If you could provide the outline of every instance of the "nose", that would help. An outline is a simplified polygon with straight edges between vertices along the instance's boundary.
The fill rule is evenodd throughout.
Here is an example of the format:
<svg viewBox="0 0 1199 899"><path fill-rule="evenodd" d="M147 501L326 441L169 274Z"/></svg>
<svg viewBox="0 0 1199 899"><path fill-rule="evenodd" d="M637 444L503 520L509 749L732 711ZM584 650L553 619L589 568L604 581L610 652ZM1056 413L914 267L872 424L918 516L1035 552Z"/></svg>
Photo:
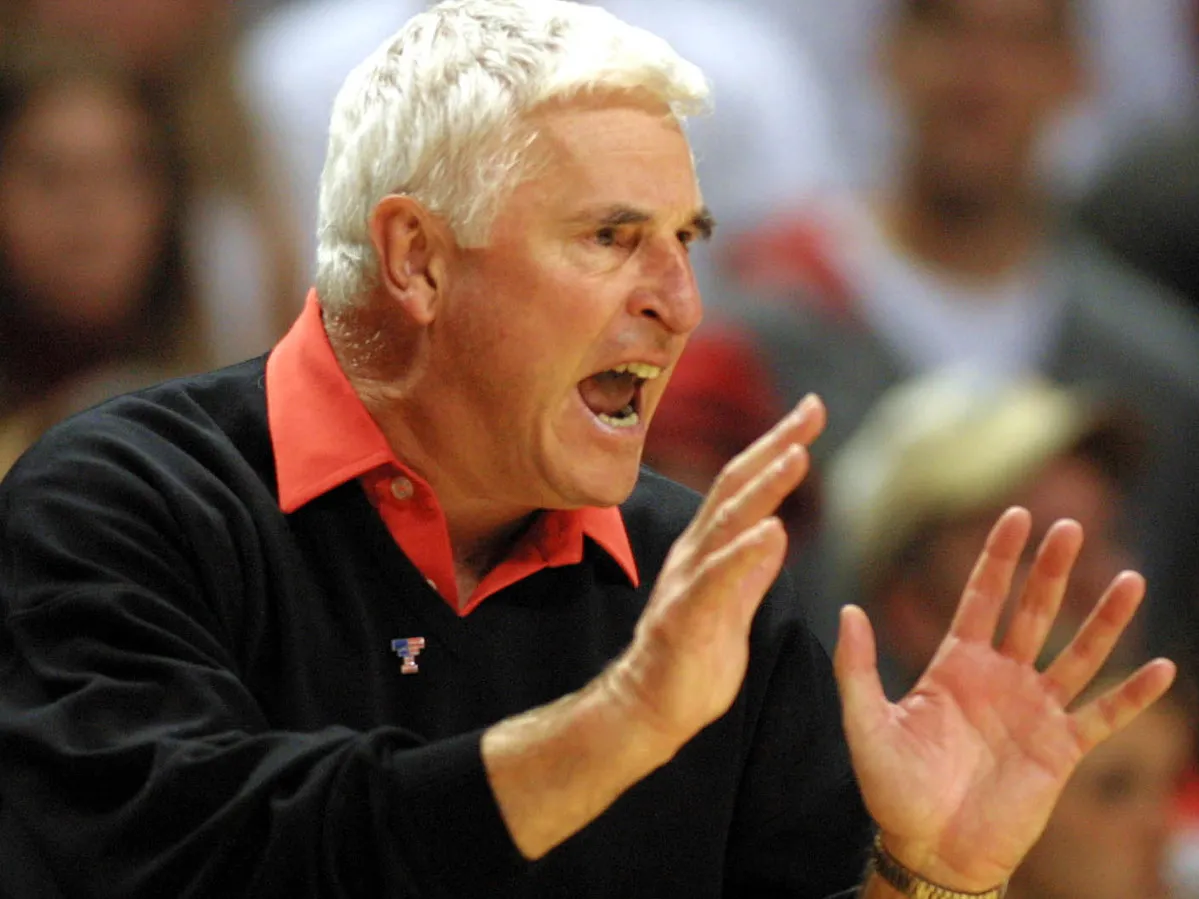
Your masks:
<svg viewBox="0 0 1199 899"><path fill-rule="evenodd" d="M685 336L695 329L702 319L702 303L687 248L673 236L643 247L643 275L638 286L630 296L630 312L636 316L650 318L660 322L670 332Z"/></svg>

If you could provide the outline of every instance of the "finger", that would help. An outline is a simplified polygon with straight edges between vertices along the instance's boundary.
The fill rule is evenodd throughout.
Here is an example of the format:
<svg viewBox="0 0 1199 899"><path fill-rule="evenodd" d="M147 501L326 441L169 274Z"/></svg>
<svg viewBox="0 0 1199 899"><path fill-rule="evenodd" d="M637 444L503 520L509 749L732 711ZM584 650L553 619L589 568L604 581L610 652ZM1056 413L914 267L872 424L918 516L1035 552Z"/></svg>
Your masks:
<svg viewBox="0 0 1199 899"><path fill-rule="evenodd" d="M697 575L695 593L689 602L696 609L714 604L725 605L731 601L736 602L747 627L766 592L779 575L786 555L787 538L785 529L778 518L768 517L741 533L724 547L708 556L703 562Z"/></svg>
<svg viewBox="0 0 1199 899"><path fill-rule="evenodd" d="M1072 714L1080 745L1085 754L1098 744L1126 726L1140 713L1163 695L1170 687L1176 674L1176 665L1167 659L1161 658L1149 662L1120 684L1083 706Z"/></svg>
<svg viewBox="0 0 1199 899"><path fill-rule="evenodd" d="M1043 678L1061 704L1068 705L1090 681L1106 660L1143 599L1145 591L1145 580L1136 572L1123 572L1115 578L1066 648L1045 670Z"/></svg>
<svg viewBox="0 0 1199 899"><path fill-rule="evenodd" d="M984 548L968 580L950 629L950 634L962 640L992 642L1001 610L1010 590L1013 577L1028 539L1031 523L1029 513L1025 509L1013 507L1000 516L987 538Z"/></svg>
<svg viewBox="0 0 1199 899"><path fill-rule="evenodd" d="M1041 544L1019 603L1010 623L1001 648L1003 654L1020 663L1033 663L1041 651L1058 613L1069 582L1069 578L1083 541L1082 527L1072 520L1061 520L1052 525Z"/></svg>
<svg viewBox="0 0 1199 899"><path fill-rule="evenodd" d="M782 502L799 484L807 474L810 466L810 459L805 448L797 444L791 444L771 463L746 484L732 497L724 501L706 523L699 525L698 540L698 551L701 557L722 547L741 533L774 513Z"/></svg>
<svg viewBox="0 0 1199 899"><path fill-rule="evenodd" d="M826 411L822 402L816 395L808 395L770 430L726 465L716 479L696 517L696 523L702 526L712 517L724 502L734 496L792 445L806 446L813 442L823 429L826 419Z"/></svg>
<svg viewBox="0 0 1199 899"><path fill-rule="evenodd" d="M888 706L877 667L876 644L871 624L865 612L858 606L848 605L841 608L838 639L834 654L834 670L842 703L844 726L851 749L868 741L884 722Z"/></svg>

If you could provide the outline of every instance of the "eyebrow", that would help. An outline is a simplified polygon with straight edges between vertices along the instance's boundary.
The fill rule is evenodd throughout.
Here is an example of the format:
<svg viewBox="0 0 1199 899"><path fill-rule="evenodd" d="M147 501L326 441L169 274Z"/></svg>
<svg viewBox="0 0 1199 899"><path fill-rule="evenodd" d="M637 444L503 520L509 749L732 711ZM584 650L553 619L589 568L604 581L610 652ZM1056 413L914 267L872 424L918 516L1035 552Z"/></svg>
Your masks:
<svg viewBox="0 0 1199 899"><path fill-rule="evenodd" d="M601 227L615 227L644 224L653 220L653 215L645 210L623 204L619 204L600 211L598 215L586 214L579 219L585 221L593 221ZM705 206L695 213L689 223L690 227L694 229L703 240L710 240L716 227L716 221L709 209Z"/></svg>

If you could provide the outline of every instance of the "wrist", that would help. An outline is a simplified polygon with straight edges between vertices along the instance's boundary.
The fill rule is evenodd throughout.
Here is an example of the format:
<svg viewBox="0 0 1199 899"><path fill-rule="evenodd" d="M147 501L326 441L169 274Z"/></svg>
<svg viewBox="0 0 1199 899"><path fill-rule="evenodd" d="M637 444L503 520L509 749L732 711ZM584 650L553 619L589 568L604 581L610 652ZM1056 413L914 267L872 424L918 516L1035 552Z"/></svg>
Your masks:
<svg viewBox="0 0 1199 899"><path fill-rule="evenodd" d="M501 815L517 848L528 859L538 859L601 814L621 793L672 758L677 749L652 732L645 731L628 718L622 697L601 676L579 691L547 705L497 723L484 732L480 746L483 764Z"/></svg>
<svg viewBox="0 0 1199 899"><path fill-rule="evenodd" d="M1010 872L989 866L966 867L949 863L929 844L918 841L906 840L887 833L880 833L876 838L872 856L872 868L879 874L889 865L901 881L907 875L943 891L914 892L900 895L934 896L953 895L993 897L1004 895ZM889 881L896 878L884 878Z"/></svg>
<svg viewBox="0 0 1199 899"><path fill-rule="evenodd" d="M635 643L603 671L587 688L595 690L604 715L618 722L631 739L635 738L647 751L660 756L660 764L666 764L702 727L704 722L693 716L682 720L672 712L677 703L672 703L669 686L663 686L653 653Z"/></svg>
<svg viewBox="0 0 1199 899"><path fill-rule="evenodd" d="M622 677L619 662L606 670L579 693L579 714L587 722L584 728L596 734L603 734L603 740L611 742L610 751L620 755L629 768L648 773L669 762L692 735L681 736L672 729L665 727L650 713L635 691L628 689L629 680Z"/></svg>

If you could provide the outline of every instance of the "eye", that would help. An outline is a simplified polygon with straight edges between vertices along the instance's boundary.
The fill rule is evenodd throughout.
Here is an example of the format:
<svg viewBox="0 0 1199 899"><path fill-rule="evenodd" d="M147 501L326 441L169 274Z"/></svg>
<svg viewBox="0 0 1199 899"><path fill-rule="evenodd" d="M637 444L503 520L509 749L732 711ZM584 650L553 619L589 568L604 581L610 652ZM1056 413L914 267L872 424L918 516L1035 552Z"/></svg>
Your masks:
<svg viewBox="0 0 1199 899"><path fill-rule="evenodd" d="M697 235L693 230L687 229L683 229L675 233L679 241L685 248L689 248L692 243L696 240Z"/></svg>
<svg viewBox="0 0 1199 899"><path fill-rule="evenodd" d="M604 248L614 248L629 254L635 250L641 239L641 232L636 226L614 225L605 225L596 229L592 238L595 244Z"/></svg>

